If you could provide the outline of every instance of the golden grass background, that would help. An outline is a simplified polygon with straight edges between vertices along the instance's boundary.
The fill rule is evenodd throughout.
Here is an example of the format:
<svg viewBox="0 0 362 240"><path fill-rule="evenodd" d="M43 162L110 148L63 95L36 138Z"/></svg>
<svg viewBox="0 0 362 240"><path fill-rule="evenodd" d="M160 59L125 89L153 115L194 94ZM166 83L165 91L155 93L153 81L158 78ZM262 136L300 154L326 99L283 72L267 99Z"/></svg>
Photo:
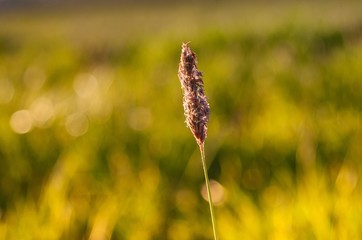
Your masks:
<svg viewBox="0 0 362 240"><path fill-rule="evenodd" d="M0 239L210 239L212 235L207 204L202 197L203 176L197 147L184 122L182 99L177 73L181 43L190 40L199 60L199 69L203 71L211 112L205 149L216 200L216 221L220 239L359 239L362 235L361 183L362 37L361 4L357 1L333 2L278 3L272 5L264 2L251 3L221 2L191 4L115 4L40 6L32 8L1 9L0 17Z"/></svg>

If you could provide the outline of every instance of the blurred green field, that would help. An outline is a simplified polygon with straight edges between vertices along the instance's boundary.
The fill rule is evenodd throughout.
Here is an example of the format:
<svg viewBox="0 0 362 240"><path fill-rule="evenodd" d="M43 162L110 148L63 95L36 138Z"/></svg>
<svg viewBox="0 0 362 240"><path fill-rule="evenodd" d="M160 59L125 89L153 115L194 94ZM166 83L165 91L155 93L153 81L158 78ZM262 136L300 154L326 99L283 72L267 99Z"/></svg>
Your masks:
<svg viewBox="0 0 362 240"><path fill-rule="evenodd" d="M205 90L211 106L211 114L205 148L210 176L213 180L217 228L221 240L260 239L362 239L362 233L362 171L362 3L357 1L298 3L223 3L219 2L191 4L113 5L40 7L27 9L0 10L0 239L141 239L200 240L213 238L207 202L202 198L203 175L198 148L189 130L185 127L182 104L182 94L177 74L181 43L191 41L191 47L198 54L199 68L204 72Z"/></svg>

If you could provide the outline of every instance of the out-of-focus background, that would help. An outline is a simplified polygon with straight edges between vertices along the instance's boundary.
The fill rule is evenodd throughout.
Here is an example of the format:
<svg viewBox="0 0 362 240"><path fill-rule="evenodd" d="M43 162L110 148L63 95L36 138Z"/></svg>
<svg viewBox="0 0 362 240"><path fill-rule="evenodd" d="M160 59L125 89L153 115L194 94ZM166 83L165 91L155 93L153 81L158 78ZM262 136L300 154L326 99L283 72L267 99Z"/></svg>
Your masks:
<svg viewBox="0 0 362 240"><path fill-rule="evenodd" d="M204 181L198 148L184 121L181 89L177 75L181 44L189 41L199 60L198 66L204 73L205 90L211 106L209 128L205 148L216 208L216 222L220 239L362 239L361 173L362 165L362 1L278 1L274 2L186 1L171 2L5 1L0 3L0 239L172 239L212 239L212 233L208 205L204 198Z"/></svg>

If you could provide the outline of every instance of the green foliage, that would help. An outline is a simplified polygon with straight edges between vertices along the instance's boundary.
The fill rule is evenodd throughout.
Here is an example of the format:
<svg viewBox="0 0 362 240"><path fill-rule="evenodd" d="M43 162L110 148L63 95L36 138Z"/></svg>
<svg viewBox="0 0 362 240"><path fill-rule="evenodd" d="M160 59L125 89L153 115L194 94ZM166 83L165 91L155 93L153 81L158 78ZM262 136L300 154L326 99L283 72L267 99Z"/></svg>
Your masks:
<svg viewBox="0 0 362 240"><path fill-rule="evenodd" d="M205 148L211 178L222 184L215 190L216 208L216 222L220 239L359 239L362 235L361 183L362 134L361 127L362 99L362 38L357 13L361 6L352 4L344 13L345 24L335 24L327 13L314 21L302 21L310 16L301 10L301 20L293 20L288 16L268 17L263 26L259 17L246 14L242 20L237 20L243 5L206 9L214 13L214 23L196 7L165 8L129 6L125 9L117 6L80 10L16 11L0 15L0 197L0 239L211 239L212 233L207 204L200 193L204 181L198 147L184 123L181 91L177 73L181 43L191 40L191 46L198 55L198 68L204 72L205 90L211 106L211 114ZM239 24L248 19L249 27ZM328 13L338 8L332 4ZM253 12L257 12L260 6L254 6Z"/></svg>

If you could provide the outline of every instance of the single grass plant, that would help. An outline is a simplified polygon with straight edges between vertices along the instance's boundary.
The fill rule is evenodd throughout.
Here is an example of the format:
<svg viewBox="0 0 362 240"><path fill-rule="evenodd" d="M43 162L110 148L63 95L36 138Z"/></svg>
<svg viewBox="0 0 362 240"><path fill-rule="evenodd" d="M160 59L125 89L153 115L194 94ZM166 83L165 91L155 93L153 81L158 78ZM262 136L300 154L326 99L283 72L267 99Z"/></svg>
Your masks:
<svg viewBox="0 0 362 240"><path fill-rule="evenodd" d="M182 49L179 67L178 75L183 92L183 102L184 114L186 118L186 124L193 134L200 149L201 157L205 180L211 217L214 239L216 240L217 238L215 223L215 216L213 208L213 203L205 157L204 144L207 133L207 123L209 119L210 108L204 91L204 85L201 72L198 69L196 65L197 61L195 53L190 48L188 43L182 44Z"/></svg>

